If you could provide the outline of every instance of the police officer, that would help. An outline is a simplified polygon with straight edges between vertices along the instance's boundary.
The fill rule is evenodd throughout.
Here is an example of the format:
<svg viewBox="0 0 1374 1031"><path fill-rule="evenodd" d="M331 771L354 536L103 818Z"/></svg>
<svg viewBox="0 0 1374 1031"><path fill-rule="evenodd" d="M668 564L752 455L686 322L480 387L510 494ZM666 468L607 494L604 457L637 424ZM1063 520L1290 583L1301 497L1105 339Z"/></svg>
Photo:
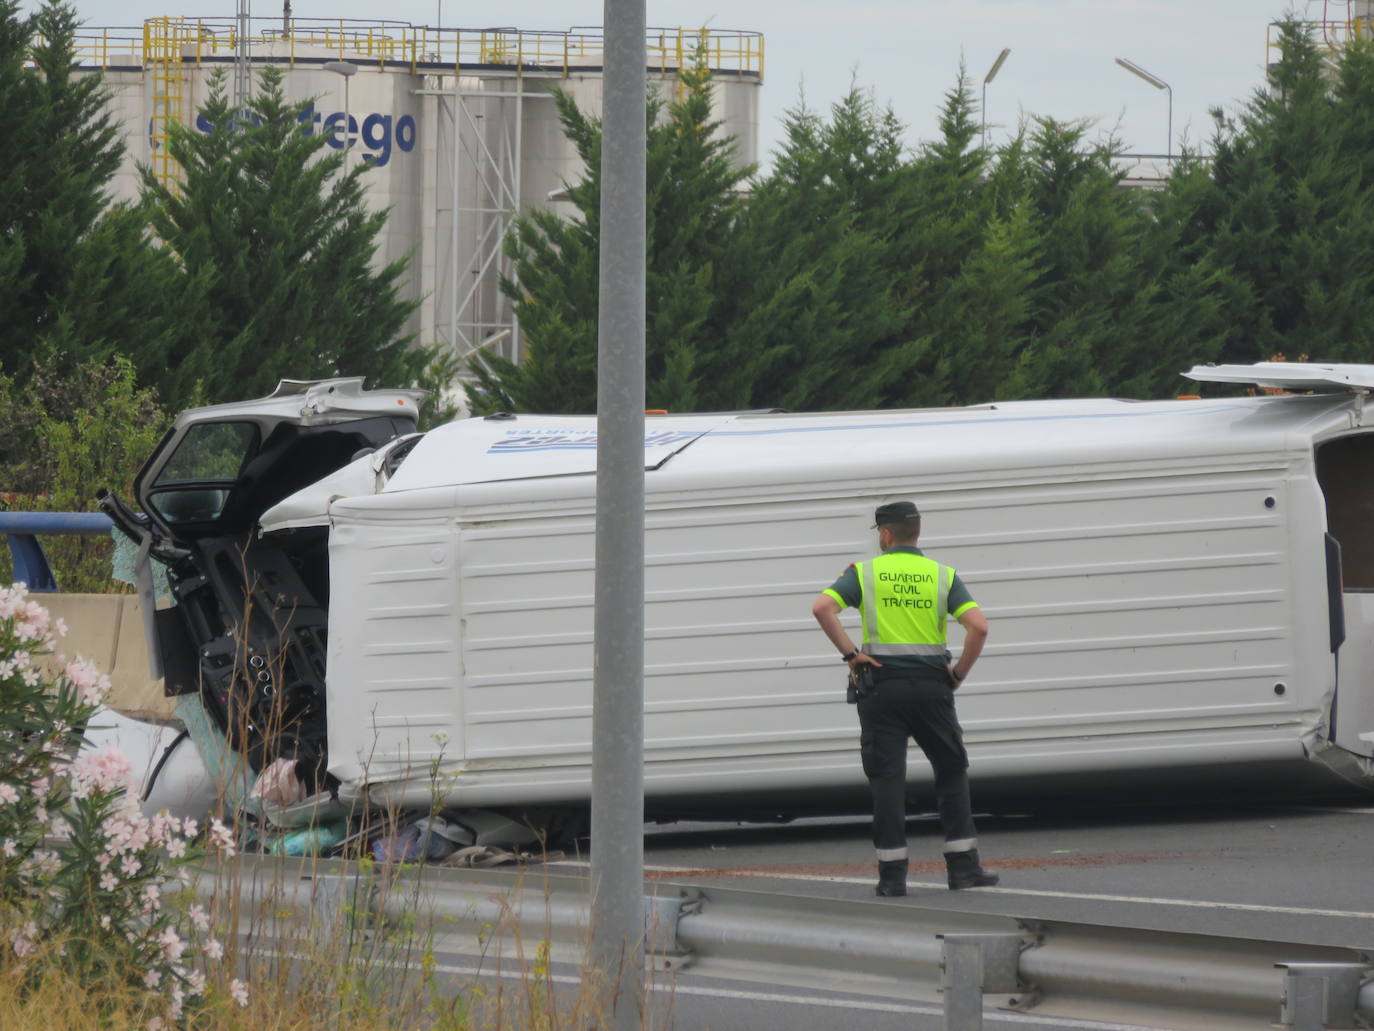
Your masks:
<svg viewBox="0 0 1374 1031"><path fill-rule="evenodd" d="M858 701L862 764L872 790L879 879L875 892L880 896L905 896L908 855L905 833L905 779L908 738L914 738L933 767L950 889L992 886L1000 879L980 866L970 799L967 757L952 695L969 673L986 643L987 620L954 570L927 557L916 547L921 517L914 503L901 501L880 505L874 513L881 555L850 566L813 604L813 615L852 670L864 664L872 666L874 689ZM965 630L965 644L957 662L952 662L946 646L946 617L953 616ZM838 614L850 605L861 610L863 647L855 647Z"/></svg>

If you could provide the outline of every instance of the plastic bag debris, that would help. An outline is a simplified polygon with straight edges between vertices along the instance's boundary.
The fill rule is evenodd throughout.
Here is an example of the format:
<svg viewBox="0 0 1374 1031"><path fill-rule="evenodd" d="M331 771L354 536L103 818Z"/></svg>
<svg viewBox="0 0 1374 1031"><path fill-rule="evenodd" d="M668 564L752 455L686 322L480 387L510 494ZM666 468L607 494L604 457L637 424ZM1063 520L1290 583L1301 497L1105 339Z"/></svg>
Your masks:
<svg viewBox="0 0 1374 1031"><path fill-rule="evenodd" d="M379 837L370 844L373 857L379 862L386 863L428 861L432 862L444 859L457 850L458 844L428 828L423 829L416 823Z"/></svg>
<svg viewBox="0 0 1374 1031"><path fill-rule="evenodd" d="M321 855L344 840L347 830L347 822L343 820L333 822L314 826L288 834L273 840L267 848L269 854L295 857Z"/></svg>
<svg viewBox="0 0 1374 1031"><path fill-rule="evenodd" d="M303 801L306 796L306 785L296 773L297 760L293 758L279 758L263 769L257 778L250 792L250 797L262 799L267 804L282 807L287 807Z"/></svg>

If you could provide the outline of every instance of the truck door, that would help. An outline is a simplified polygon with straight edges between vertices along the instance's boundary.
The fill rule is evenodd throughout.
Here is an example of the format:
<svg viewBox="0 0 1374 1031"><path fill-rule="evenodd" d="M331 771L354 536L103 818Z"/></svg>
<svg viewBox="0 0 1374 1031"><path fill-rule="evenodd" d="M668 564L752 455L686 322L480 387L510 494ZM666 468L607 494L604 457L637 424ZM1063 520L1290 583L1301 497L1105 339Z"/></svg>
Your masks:
<svg viewBox="0 0 1374 1031"><path fill-rule="evenodd" d="M1340 746L1359 755L1374 756L1374 432L1336 438L1318 446L1316 453L1317 477L1326 501L1328 541L1328 578L1332 595L1331 613L1333 637L1337 658L1337 688L1332 714L1334 741Z"/></svg>

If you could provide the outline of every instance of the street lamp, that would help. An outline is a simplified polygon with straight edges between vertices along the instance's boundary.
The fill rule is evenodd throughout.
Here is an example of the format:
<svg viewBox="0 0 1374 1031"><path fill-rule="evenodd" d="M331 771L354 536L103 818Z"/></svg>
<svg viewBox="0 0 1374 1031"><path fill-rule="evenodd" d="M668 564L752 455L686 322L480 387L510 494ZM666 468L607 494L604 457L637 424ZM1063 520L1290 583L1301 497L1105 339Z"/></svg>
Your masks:
<svg viewBox="0 0 1374 1031"><path fill-rule="evenodd" d="M329 61L322 65L324 70L338 74L344 79L344 105L343 146L345 153L344 172L347 173L349 166L348 158L351 145L350 135L352 118L349 91L349 83L351 78L358 70L358 66L346 61Z"/></svg>
<svg viewBox="0 0 1374 1031"><path fill-rule="evenodd" d="M1168 94L1168 140L1166 150L1166 159L1171 166L1172 160L1172 88L1168 83L1125 58L1117 57L1115 62L1129 72L1158 89L1167 90Z"/></svg>
<svg viewBox="0 0 1374 1031"><path fill-rule="evenodd" d="M982 127L982 146L986 149L986 97L987 85L992 82L1010 53L1010 48L1003 48L985 76L982 86L982 101L981 105Z"/></svg>

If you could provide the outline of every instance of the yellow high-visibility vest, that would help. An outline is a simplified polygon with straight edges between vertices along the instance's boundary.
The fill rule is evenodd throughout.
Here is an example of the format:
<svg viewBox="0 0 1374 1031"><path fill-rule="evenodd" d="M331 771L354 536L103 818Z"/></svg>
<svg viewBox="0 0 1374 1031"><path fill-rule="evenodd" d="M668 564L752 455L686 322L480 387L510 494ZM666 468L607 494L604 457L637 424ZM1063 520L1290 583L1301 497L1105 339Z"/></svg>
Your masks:
<svg viewBox="0 0 1374 1031"><path fill-rule="evenodd" d="M901 552L888 552L869 561L855 564L862 598L860 606L865 653L874 656L930 656L938 659L945 657L948 598L956 571L924 556Z"/></svg>

